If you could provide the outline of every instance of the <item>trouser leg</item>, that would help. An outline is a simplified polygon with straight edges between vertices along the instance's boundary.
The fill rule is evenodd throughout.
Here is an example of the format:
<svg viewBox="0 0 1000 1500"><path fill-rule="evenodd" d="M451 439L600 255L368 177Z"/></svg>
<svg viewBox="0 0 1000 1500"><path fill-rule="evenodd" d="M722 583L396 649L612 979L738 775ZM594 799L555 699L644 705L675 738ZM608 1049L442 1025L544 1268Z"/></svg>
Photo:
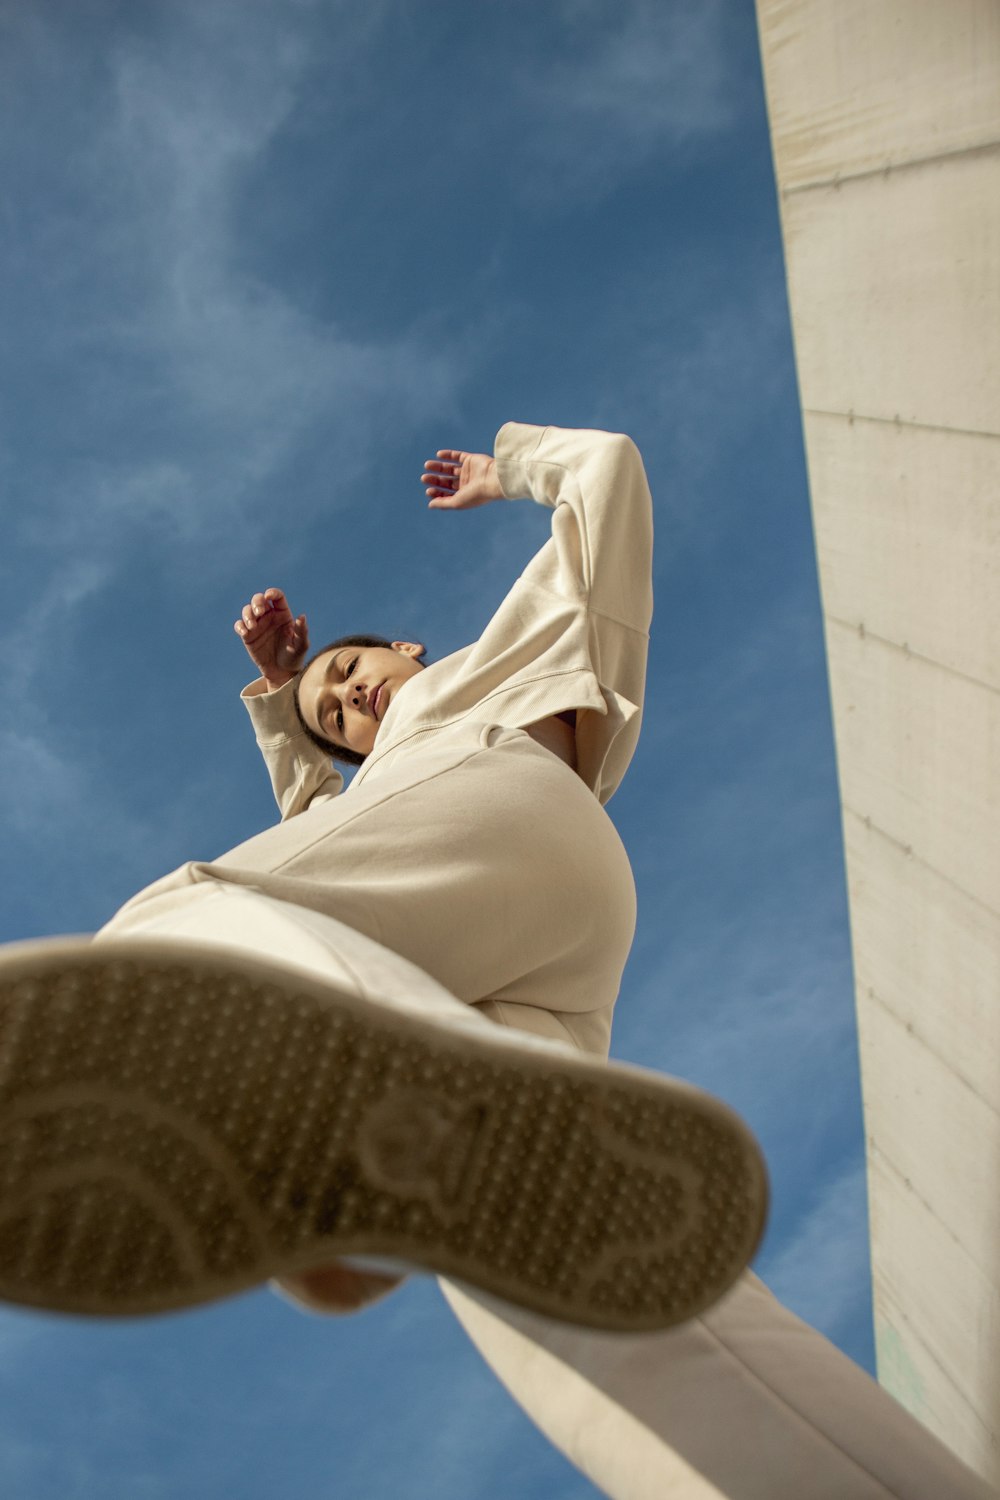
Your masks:
<svg viewBox="0 0 1000 1500"><path fill-rule="evenodd" d="M827 1339L785 1309L756 1277L748 1272L711 1311L667 1332L637 1335L605 1334L567 1327L441 1281L443 1293L478 1349L520 1405L559 1450L614 1500L864 1500L985 1500L994 1492Z"/></svg>
<svg viewBox="0 0 1000 1500"><path fill-rule="evenodd" d="M531 1417L565 1455L616 1500L658 1500L671 1495L696 1500L722 1495L737 1500L864 1500L936 1500L987 1495L987 1488L845 1356L780 1305L755 1277L748 1275L710 1312L667 1333L630 1336L599 1334L565 1326L442 1282L445 1296L481 1353ZM486 1026L490 1023L427 976L341 923L240 888L198 886L170 893L112 924L105 941L119 933L202 938L273 957L294 955L295 962L373 999L418 1006L447 1025ZM388 1286L364 1285L347 1277L323 1293L301 1278L288 1278L279 1289L315 1310L331 1311L359 1305ZM509 1024L531 1019L530 1007L510 1007L493 1018Z"/></svg>
<svg viewBox="0 0 1000 1500"><path fill-rule="evenodd" d="M593 1333L559 1324L442 1281L446 1298L484 1357L533 1420L565 1455L615 1500L704 1500L721 1495L737 1500L931 1500L985 1496L989 1490L865 1374L819 1334L784 1309L755 1277L746 1274L728 1296L707 1313L667 1333L626 1336ZM195 937L275 957L294 953L296 963L378 1001L419 1007L445 1024L485 1027L491 1024L418 970L340 923L243 890L200 886L162 898L105 934ZM315 1296L300 1278L288 1278L279 1289L318 1311L357 1306L380 1289L347 1283ZM512 1006L496 1019L511 1023L529 1010Z"/></svg>

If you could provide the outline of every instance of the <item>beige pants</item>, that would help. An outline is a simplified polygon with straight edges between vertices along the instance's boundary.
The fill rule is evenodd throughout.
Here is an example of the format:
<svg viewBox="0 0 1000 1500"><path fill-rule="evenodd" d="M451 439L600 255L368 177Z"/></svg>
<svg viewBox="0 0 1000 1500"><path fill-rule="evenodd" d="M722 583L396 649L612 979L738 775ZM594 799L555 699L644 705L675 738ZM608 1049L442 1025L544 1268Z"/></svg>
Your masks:
<svg viewBox="0 0 1000 1500"><path fill-rule="evenodd" d="M984 1500L992 1491L828 1341L781 1307L758 1279L748 1272L710 1312L668 1333L623 1336L573 1329L441 1282L445 1296L476 1345L518 1402L560 1450L614 1500L706 1500L723 1495L738 1500L922 1500ZM377 1004L414 1006L443 1026L489 1028L489 1020L397 955L329 916L276 900L242 885L203 879L166 888L120 913L98 936L105 942L130 933L201 941L293 962Z"/></svg>

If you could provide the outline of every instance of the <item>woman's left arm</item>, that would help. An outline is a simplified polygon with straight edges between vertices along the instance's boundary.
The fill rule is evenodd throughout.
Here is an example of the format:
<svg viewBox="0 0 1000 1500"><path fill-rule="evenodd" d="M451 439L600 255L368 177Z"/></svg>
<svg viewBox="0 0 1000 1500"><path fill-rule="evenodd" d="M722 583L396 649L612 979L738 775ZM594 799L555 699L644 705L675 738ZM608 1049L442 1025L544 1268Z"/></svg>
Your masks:
<svg viewBox="0 0 1000 1500"><path fill-rule="evenodd" d="M465 671L488 691L501 685L490 682L490 663L504 662L520 684L561 677L571 692L583 694L579 705L598 710L583 716L576 732L581 774L604 803L614 792L631 758L639 731L652 607L652 502L642 459L634 442L625 434L508 422L498 432L494 456L440 449L436 461L427 462L423 479L433 509L465 509L499 498L529 497L553 511L551 535L521 575L468 658ZM598 682L601 696L595 699L583 680L589 672Z"/></svg>
<svg viewBox="0 0 1000 1500"><path fill-rule="evenodd" d="M457 450L438 450L437 460L427 461L422 479L432 509L468 509L496 499L530 498L555 511L565 508L563 516L554 516L552 541L540 550L523 575L530 582L564 598L586 601L588 609L643 633L648 632L652 614L652 501L641 456L633 440L624 434L587 429L544 428L510 421L498 432L494 456Z"/></svg>

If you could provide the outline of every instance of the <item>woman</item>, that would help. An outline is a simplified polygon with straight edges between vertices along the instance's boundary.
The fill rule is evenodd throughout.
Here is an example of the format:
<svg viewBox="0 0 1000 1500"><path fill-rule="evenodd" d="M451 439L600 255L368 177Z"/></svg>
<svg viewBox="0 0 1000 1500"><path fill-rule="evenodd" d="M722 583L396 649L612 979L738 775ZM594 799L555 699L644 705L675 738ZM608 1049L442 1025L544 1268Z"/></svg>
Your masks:
<svg viewBox="0 0 1000 1500"><path fill-rule="evenodd" d="M605 1058L618 985L634 932L635 891L625 850L602 806L623 775L638 737L651 606L651 501L641 458L626 436L505 424L493 456L444 451L425 468L424 483L431 508L459 510L521 494L554 507L553 533L473 645L425 668L419 642L330 646L300 671L308 637L277 589L254 597L236 627L263 675L243 692L270 774L283 821L209 864L189 863L133 898L101 933L102 940L137 934L218 936L223 905L237 923L281 921L268 950L302 960L304 925L322 936L340 982L347 949L367 937L438 983L464 1031L498 1042L483 1020ZM645 1264L666 1250L682 1264L663 1270L659 1306L633 1309L623 1327L669 1324L717 1297L750 1256L761 1231L766 1188L753 1143L723 1106L686 1092L692 1127L718 1134L718 1172L704 1175L680 1215L712 1228L711 1255L699 1236L663 1226L654 1243L633 1245ZM478 1266L438 1243L431 1263L514 1295L538 1309L607 1326L623 1326L610 1308L499 1278L490 1255ZM333 1264L282 1275L283 1286L317 1308L356 1305L376 1284ZM330 750L361 762L347 792ZM729 1218L706 1214L707 1195L723 1191ZM623 1299L601 1282L595 1298Z"/></svg>
<svg viewBox="0 0 1000 1500"><path fill-rule="evenodd" d="M603 809L628 766L639 733L651 599L651 503L636 446L620 435L506 424L491 456L442 449L423 476L432 509L457 509L523 495L553 508L552 533L475 644L425 668L419 642L338 641L303 666L307 633L277 589L253 596L236 627L263 675L243 691L283 820L212 863L188 863L133 898L89 946L28 945L3 964L11 1126L5 1194L25 1210L0 1257L0 1294L36 1304L109 1312L183 1305L273 1276L298 1302L338 1311L386 1293L413 1264L453 1274L443 1291L484 1355L554 1442L612 1496L862 1497L984 1494L974 1477L829 1344L784 1311L744 1268L760 1234L767 1186L752 1140L728 1109L685 1085L604 1063L617 989L634 928L634 891L623 847ZM328 751L360 761L347 792ZM103 1163L100 1181L73 1170L74 1154ZM397 1264L360 1266L351 1257L375 1253Z"/></svg>

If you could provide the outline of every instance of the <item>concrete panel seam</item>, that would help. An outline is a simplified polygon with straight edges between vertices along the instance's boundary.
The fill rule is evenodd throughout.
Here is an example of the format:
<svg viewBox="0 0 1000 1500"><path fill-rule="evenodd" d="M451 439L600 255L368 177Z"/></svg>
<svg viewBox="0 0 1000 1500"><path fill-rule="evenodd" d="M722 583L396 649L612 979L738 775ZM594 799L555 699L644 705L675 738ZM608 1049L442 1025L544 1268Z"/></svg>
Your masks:
<svg viewBox="0 0 1000 1500"><path fill-rule="evenodd" d="M901 840L876 823L871 817L844 803L841 807L845 823L848 816L852 817L868 831L883 839L912 860L925 872L931 875L994 920L1000 917L1000 912L916 853L911 845Z"/></svg>
<svg viewBox="0 0 1000 1500"><path fill-rule="evenodd" d="M943 673L996 696L1000 696L1000 686L964 672L937 659L915 650L906 641L900 642L884 637L873 631L861 620L851 621L824 612L824 619L832 626L836 626L854 635L858 635L862 640L899 653L908 658L934 668Z"/></svg>
<svg viewBox="0 0 1000 1500"><path fill-rule="evenodd" d="M840 173L781 188L782 197L790 197L813 191L831 189L838 190L846 184L881 177L888 177L894 173L918 168L941 161L957 159L968 156L981 156L1000 152L1000 137L951 150L897 160L887 159L881 166L850 172ZM781 148L778 140L776 152Z"/></svg>
<svg viewBox="0 0 1000 1500"><path fill-rule="evenodd" d="M868 1136L868 1149L872 1161L877 1157L882 1165L937 1224L969 1263L989 1286L993 1286L994 1282L990 1271L980 1264L967 1245L956 1235L949 1225L916 1189L911 1181L881 1149L873 1137ZM869 1218L873 1221L876 1216L871 1180L869 1175L870 1202L869 1207ZM877 1260L873 1233L872 1249L873 1281L877 1273L875 1269Z"/></svg>
<svg viewBox="0 0 1000 1500"><path fill-rule="evenodd" d="M872 986L866 986L866 998L876 1004L930 1054L948 1073L962 1084L979 1102L1000 1119L1000 1110L994 1102L984 1096L972 1082L946 1057L942 1056L910 1021L906 1021Z"/></svg>
<svg viewBox="0 0 1000 1500"><path fill-rule="evenodd" d="M1000 431L981 429L971 429L905 419L895 412L891 417L859 412L852 409L841 411L816 408L803 405L803 415L821 417L846 422L849 426L858 423L870 423L894 427L900 429L908 428L951 435L1000 440Z"/></svg>

